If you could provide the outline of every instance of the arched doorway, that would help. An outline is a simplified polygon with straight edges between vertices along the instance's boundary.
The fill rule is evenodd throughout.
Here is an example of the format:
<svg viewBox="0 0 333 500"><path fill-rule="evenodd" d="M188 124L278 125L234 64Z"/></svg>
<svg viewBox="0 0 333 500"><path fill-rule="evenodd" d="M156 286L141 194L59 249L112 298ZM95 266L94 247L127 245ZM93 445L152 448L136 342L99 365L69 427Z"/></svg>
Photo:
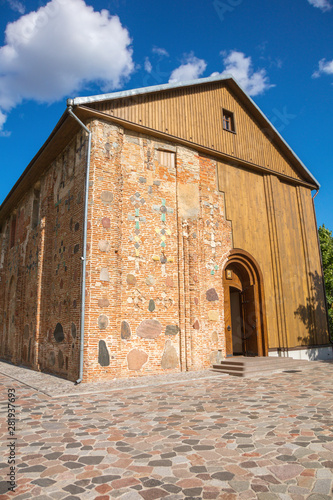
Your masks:
<svg viewBox="0 0 333 500"><path fill-rule="evenodd" d="M228 357L237 355L254 356L266 356L268 352L265 306L262 275L258 265L255 260L248 252L238 249L234 249L230 254L223 272L224 300L225 323L226 353Z"/></svg>

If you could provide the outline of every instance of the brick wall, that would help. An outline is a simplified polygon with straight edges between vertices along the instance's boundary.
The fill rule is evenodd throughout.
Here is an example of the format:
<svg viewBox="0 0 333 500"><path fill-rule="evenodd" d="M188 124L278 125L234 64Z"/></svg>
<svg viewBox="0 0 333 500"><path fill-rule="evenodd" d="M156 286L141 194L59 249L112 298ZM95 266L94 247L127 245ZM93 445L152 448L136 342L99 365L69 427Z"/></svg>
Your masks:
<svg viewBox="0 0 333 500"><path fill-rule="evenodd" d="M60 375L75 381L78 375L78 349L80 321L82 229L85 159L86 143L80 133L52 164L36 185L30 188L2 227L0 271L1 286L0 299L1 306L0 355L3 359ZM12 221L16 217L15 235L11 235ZM11 248L11 239L15 240Z"/></svg>
<svg viewBox="0 0 333 500"><path fill-rule="evenodd" d="M218 350L224 351L222 267L231 248L231 224L225 220L223 195L217 191L216 174L216 161L200 157L195 151L159 141L102 122L94 122L90 190L88 239L90 248L87 264L87 295L84 370L84 380L91 380L135 376L183 370L206 369L215 358Z"/></svg>
<svg viewBox="0 0 333 500"><path fill-rule="evenodd" d="M96 121L90 123L92 133L92 145L88 219L84 361L84 381L208 368L219 351L225 352L223 304L222 269L232 245L230 223L225 220L223 194L217 191L216 162L212 159L201 157L196 151L141 135L107 123ZM78 378L80 330L83 209L87 141L85 133L79 133L56 159L35 186L31 187L2 228L0 259L0 300L2 305L0 353L2 358L60 375L72 380ZM15 215L16 219L15 242L11 248L11 226Z"/></svg>

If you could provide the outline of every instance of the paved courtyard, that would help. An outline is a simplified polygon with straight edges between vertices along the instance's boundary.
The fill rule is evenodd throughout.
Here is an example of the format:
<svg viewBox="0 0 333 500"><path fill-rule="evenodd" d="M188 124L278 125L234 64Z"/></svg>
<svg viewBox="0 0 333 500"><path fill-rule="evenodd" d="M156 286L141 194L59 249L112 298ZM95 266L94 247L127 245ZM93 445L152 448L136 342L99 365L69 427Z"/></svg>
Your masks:
<svg viewBox="0 0 333 500"><path fill-rule="evenodd" d="M82 384L76 387L71 383L52 376L0 363L1 411L0 499L100 499L119 498L128 500L179 499L277 499L310 500L332 499L333 461L333 364L313 362L310 368L292 373L280 373L257 379L240 379L206 371L97 384ZM16 426L14 436L8 435L7 416L8 389L15 389ZM15 474L16 490L8 493L7 475L10 471L8 461L13 442L16 455Z"/></svg>

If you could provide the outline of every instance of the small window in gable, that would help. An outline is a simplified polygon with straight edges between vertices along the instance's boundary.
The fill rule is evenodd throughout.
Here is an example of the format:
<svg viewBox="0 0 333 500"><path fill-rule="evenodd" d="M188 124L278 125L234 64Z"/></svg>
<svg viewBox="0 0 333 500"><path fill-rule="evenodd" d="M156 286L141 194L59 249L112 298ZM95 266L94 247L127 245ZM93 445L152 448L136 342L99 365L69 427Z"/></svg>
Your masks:
<svg viewBox="0 0 333 500"><path fill-rule="evenodd" d="M157 153L157 159L160 164L166 167L170 168L174 168L175 166L175 153L170 151L158 150Z"/></svg>
<svg viewBox="0 0 333 500"><path fill-rule="evenodd" d="M235 125L234 114L231 112L225 109L222 109L223 123L223 129L235 133Z"/></svg>
<svg viewBox="0 0 333 500"><path fill-rule="evenodd" d="M34 192L33 208L32 213L32 228L35 229L39 223L39 219L40 201L40 191L35 189Z"/></svg>

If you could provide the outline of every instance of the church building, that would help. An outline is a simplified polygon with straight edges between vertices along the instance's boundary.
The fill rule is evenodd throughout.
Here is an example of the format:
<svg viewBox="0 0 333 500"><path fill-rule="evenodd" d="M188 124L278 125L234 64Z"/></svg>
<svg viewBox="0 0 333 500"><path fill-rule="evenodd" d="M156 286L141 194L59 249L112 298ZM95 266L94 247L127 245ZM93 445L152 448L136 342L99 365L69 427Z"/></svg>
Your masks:
<svg viewBox="0 0 333 500"><path fill-rule="evenodd" d="M229 356L289 356L300 359L329 359L333 357L328 329L323 278L313 199L320 185L256 105L231 77L210 77L197 80L67 100L67 108L47 140L28 166L0 207L0 358L16 364L58 375L73 381L82 382L205 369Z"/></svg>

